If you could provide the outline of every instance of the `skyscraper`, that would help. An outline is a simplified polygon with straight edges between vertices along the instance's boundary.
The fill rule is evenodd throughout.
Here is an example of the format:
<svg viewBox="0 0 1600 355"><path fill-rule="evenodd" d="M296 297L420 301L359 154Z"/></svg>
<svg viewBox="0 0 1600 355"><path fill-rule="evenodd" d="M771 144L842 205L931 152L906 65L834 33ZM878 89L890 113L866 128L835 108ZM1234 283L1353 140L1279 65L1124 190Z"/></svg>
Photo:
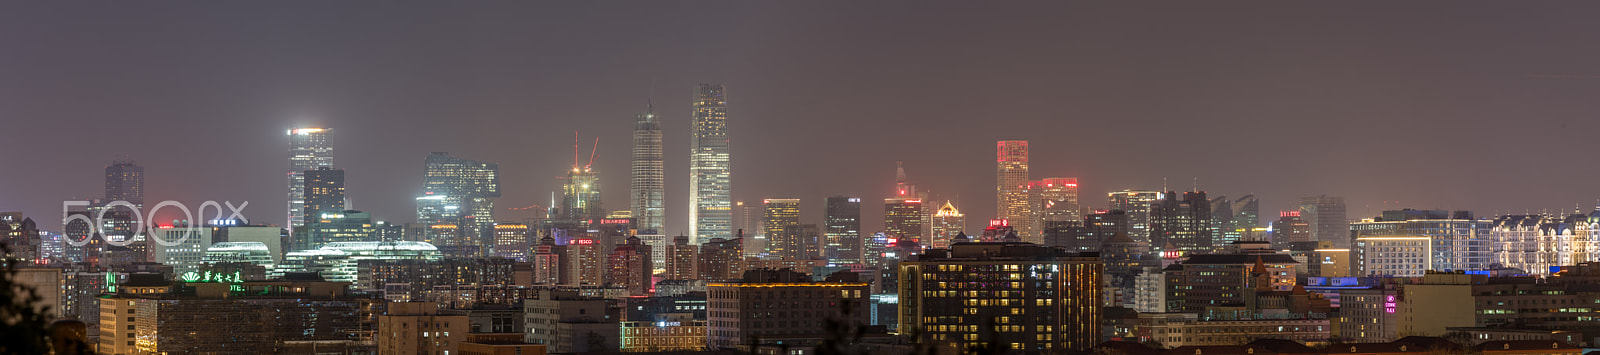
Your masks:
<svg viewBox="0 0 1600 355"><path fill-rule="evenodd" d="M131 161L115 161L105 168L105 197L107 201L126 201L142 207L144 194L144 170L142 166L136 165Z"/></svg>
<svg viewBox="0 0 1600 355"><path fill-rule="evenodd" d="M824 254L827 261L833 264L857 264L861 262L860 202L860 198L841 196L827 197L825 204L825 243Z"/></svg>
<svg viewBox="0 0 1600 355"><path fill-rule="evenodd" d="M555 218L576 225L585 225L585 223L596 223L608 215L602 205L600 181L596 172L588 164L576 164L581 162L576 162L564 180L562 203Z"/></svg>
<svg viewBox="0 0 1600 355"><path fill-rule="evenodd" d="M1128 216L1129 236L1136 241L1151 242L1150 225L1150 212L1151 204L1155 202L1161 194L1156 191L1147 191L1126 190L1108 193L1108 209L1123 210ZM1158 247L1160 245L1152 245Z"/></svg>
<svg viewBox="0 0 1600 355"><path fill-rule="evenodd" d="M300 128L286 131L290 141L288 183L289 187L288 198L287 225L292 231L295 227L304 226L305 216L303 212L304 198L304 187L303 172L321 167L333 167L332 146L330 140L331 129L317 128Z"/></svg>
<svg viewBox="0 0 1600 355"><path fill-rule="evenodd" d="M896 197L885 199L884 220L884 231L891 233L892 237L904 240L912 240L925 245L922 222L923 200L916 198Z"/></svg>
<svg viewBox="0 0 1600 355"><path fill-rule="evenodd" d="M646 112L636 116L633 135L632 168L632 183L630 191L630 208L638 224L639 234L650 235L664 235L664 170L661 125L654 114L653 106ZM656 248L665 247L657 244Z"/></svg>
<svg viewBox="0 0 1600 355"><path fill-rule="evenodd" d="M964 215L949 201L947 201L933 216L934 225L930 244L932 248L947 248L955 238L957 234L964 233L965 221Z"/></svg>
<svg viewBox="0 0 1600 355"><path fill-rule="evenodd" d="M998 353L1053 353L1069 350L1086 350L1101 341L1101 292L1103 265L1098 255L1070 253L1062 249L1023 243L969 243L955 245L947 249L930 249L898 264L900 329L914 329L918 342L932 348L929 352L954 353L982 344L994 346ZM972 288L987 283L996 286Z"/></svg>
<svg viewBox="0 0 1600 355"><path fill-rule="evenodd" d="M433 152L425 160L425 176L422 196L417 198L418 223L434 225L429 230L453 231L451 236L429 238L446 255L462 257L482 256L491 251L481 246L494 246L492 228L493 222L494 199L500 197L498 171L498 165L453 157L443 152Z"/></svg>
<svg viewBox="0 0 1600 355"><path fill-rule="evenodd" d="M714 84L699 84L693 104L692 134L690 162L690 235L695 245L711 238L732 239L731 160L727 130L726 104L723 86Z"/></svg>
<svg viewBox="0 0 1600 355"><path fill-rule="evenodd" d="M320 167L315 169L304 171L302 179L305 185L302 189L304 193L303 214L302 220L308 226L321 218L321 214L326 213L338 214L345 210L345 173L343 169L337 169L326 167Z"/></svg>
<svg viewBox="0 0 1600 355"><path fill-rule="evenodd" d="M996 187L997 209L996 214L998 219L1006 219L1025 241L1037 242L1038 233L1035 228L1027 192L1029 161L1028 141L1019 140L997 141L997 154Z"/></svg>
<svg viewBox="0 0 1600 355"><path fill-rule="evenodd" d="M767 250L769 254L781 258L789 257L801 254L804 247L800 241L801 235L790 235L791 227L800 225L800 199L764 199L765 212L764 216L766 233L768 240Z"/></svg>
<svg viewBox="0 0 1600 355"><path fill-rule="evenodd" d="M1028 183L1030 208L1034 214L1035 227L1043 233L1055 229L1059 230L1074 227L1082 226L1082 214L1079 207L1078 192L1078 183L1076 178L1047 178Z"/></svg>
<svg viewBox="0 0 1600 355"><path fill-rule="evenodd" d="M1292 243L1308 242L1311 238L1310 227L1308 223L1302 219L1302 212L1298 210L1292 211L1284 211L1280 212L1280 218L1271 225L1271 243L1275 248L1286 249Z"/></svg>
<svg viewBox="0 0 1600 355"><path fill-rule="evenodd" d="M1165 249L1169 244L1178 250L1196 253L1210 253L1214 246L1210 227L1211 221L1210 202L1203 191L1195 191L1179 193L1170 191L1162 194L1160 199L1150 206L1150 231L1151 245L1165 252L1171 250Z"/></svg>
<svg viewBox="0 0 1600 355"><path fill-rule="evenodd" d="M1335 248L1350 248L1349 223L1346 217L1346 207L1343 197L1320 195L1316 196L1302 197L1300 205L1302 216L1310 226L1312 240L1332 242Z"/></svg>

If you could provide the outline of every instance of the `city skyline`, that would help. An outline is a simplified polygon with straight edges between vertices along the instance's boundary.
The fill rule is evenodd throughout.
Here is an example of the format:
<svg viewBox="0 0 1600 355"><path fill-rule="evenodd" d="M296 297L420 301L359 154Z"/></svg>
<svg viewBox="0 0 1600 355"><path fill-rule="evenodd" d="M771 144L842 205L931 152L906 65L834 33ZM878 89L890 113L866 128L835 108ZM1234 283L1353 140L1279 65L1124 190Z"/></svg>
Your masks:
<svg viewBox="0 0 1600 355"><path fill-rule="evenodd" d="M146 167L146 198L164 200L245 200L254 202L245 212L256 222L279 223L272 206L283 206L283 138L270 133L299 127L328 127L339 131L339 167L350 170L350 197L355 208L398 222L409 219L410 201L417 191L415 161L433 150L456 153L503 165L506 183L498 214L523 218L509 208L546 204L565 165L566 132L586 131L601 137L596 168L607 186L627 186L629 125L605 117L633 117L639 101L653 96L663 128L668 236L686 232L689 105L684 98L702 81L727 84L739 180L733 201L758 201L768 197L800 197L817 207L826 195L859 196L873 202L893 177L878 167L900 160L917 172L919 184L961 198L959 207L976 222L994 210L985 193L993 185L985 147L1000 139L1030 140L1035 176L1075 176L1082 181L1085 205L1099 207L1099 194L1123 189L1157 190L1165 180L1186 187L1197 177L1202 190L1228 196L1259 195L1263 211L1288 210L1303 196L1329 195L1347 198L1349 220L1405 207L1473 210L1483 215L1565 210L1576 204L1587 210L1600 193L1578 177L1583 173L1542 178L1537 184L1524 173L1471 174L1408 168L1381 153L1415 145L1454 148L1462 153L1431 156L1445 166L1503 159L1518 150L1583 151L1578 139L1524 139L1528 146L1462 146L1504 132L1428 135L1437 126L1463 129L1511 117L1535 116L1510 130L1566 134L1597 128L1592 112L1571 95L1588 91L1585 66L1450 57L1449 66L1414 74L1407 63L1473 49L1468 44L1439 44L1425 48L1400 47L1440 36L1396 18L1373 19L1368 26L1332 34L1317 27L1358 15L1331 11L1328 19L1290 26L1291 20L1215 13L1187 5L1177 8L1210 16L1198 18L1111 4L1079 6L1074 14L1149 14L1125 25L1094 21L1065 25L1046 21L1045 14L1063 11L1050 7L992 10L1017 17L1008 23L987 23L1021 35L1019 39L975 46L1023 57L1067 60L1061 70L1041 70L1035 58L1018 63L1047 78L1081 78L1050 82L1021 75L1025 69L959 69L947 79L914 79L931 85L921 95L891 94L895 79L971 57L942 58L912 55L937 49L919 42L870 50L814 23L752 25L743 21L625 15L618 19L680 28L727 26L814 40L795 45L761 45L761 51L708 56L670 50L659 61L629 62L636 70L601 74L587 65L575 72L596 79L567 89L592 98L515 103L551 85L581 82L577 75L529 81L542 70L499 72L509 76L475 85L435 73L417 78L466 88L479 98L469 100L423 88L355 95L423 62L397 57L384 66L348 75L331 71L354 63L319 54L279 54L286 63L251 66L278 78L229 74L233 87L199 86L194 77L221 69L203 66L195 73L176 72L178 80L149 80L126 65L43 65L56 60L59 53L28 49L38 44L0 36L0 42L18 45L21 63L40 63L15 74L17 84L50 90L10 95L2 115L32 118L18 123L16 130L42 133L0 143L9 151L52 145L41 139L71 131L59 122L75 117L157 117L156 124L129 127L126 132L84 132L81 140L100 141L128 135L151 136L177 127L207 131L193 140L50 151L35 162L45 175L13 170L0 174L0 182L40 188L0 192L0 209L39 217L60 209L59 201L100 195L94 169L105 161L127 157ZM1196 33L1137 28L1146 21L1210 24L1227 18L1242 29L1282 28L1280 35L1301 35L1307 44L1247 51L1276 59L1301 52L1355 57L1355 61L1310 61L1294 72L1217 62L1244 45L1221 35L1237 35L1254 41L1275 38L1220 28ZM1014 41L1050 34L1112 29L1144 42L1195 41L1217 48L1180 63L1249 80L1214 75L1174 76L1173 62L1119 44L1068 36L1068 43L1038 47L1038 54ZM1149 140L1196 128L1202 135L1243 137L1213 147L1238 154L1228 160L1184 159L1150 147L1110 156L1102 151L1123 139ZM854 70L858 91L816 91L826 80L795 75L766 74L741 61L779 63L780 67L809 73L828 61L848 58L866 64L911 60L909 69L871 76ZM159 36L139 20L110 19L135 29L102 36L75 33L60 34L67 43L98 43L113 38L196 56L194 60L224 60L226 54L185 52L174 46L203 39L194 35ZM1543 39L1526 45L1488 42L1543 54L1572 46L1572 36L1507 24L1485 26ZM908 28L967 39L932 21L957 16L960 5L931 6L925 15L897 15L887 19ZM245 50L292 53L246 23L215 29ZM1327 144L1336 149L1281 149L1302 139L1363 132L1365 138L1406 138L1406 143ZM630 53L678 39L671 33L632 40L618 31L596 34L617 43L601 52ZM971 105L940 99L962 92L963 86L1011 83L1026 94L979 95ZM349 27L331 15L306 15L307 29L279 33L288 38L311 41L313 35ZM780 9L821 15L820 9L801 4L734 6L722 10L766 19L791 19L765 10ZM1399 75L1401 88L1421 93L1396 101L1367 94L1363 83ZM254 19L292 16L283 9L206 5L219 16ZM71 94L104 99L110 93L139 100L108 99L98 105L63 108L44 95ZM1388 66L1355 49L1348 40L1380 40L1379 54L1409 59ZM488 47L460 43L462 52L438 59L452 68L472 63ZM1519 20L1588 26L1570 18L1585 11L1514 15ZM1469 24L1419 13L1423 5L1403 5L1405 16L1429 17L1442 28L1467 31ZM868 119L873 117L923 117L928 127L949 127L926 137L905 128L909 119ZM69 12L87 16L147 12L152 8L77 8ZM740 33L716 36L698 49L749 45ZM1262 9L1297 21L1300 8L1331 10L1323 5L1282 5ZM828 15L845 25L842 29L867 30L876 26L855 15ZM1199 110L1189 113L1113 104L1148 101ZM1305 106L1339 103L1329 114L1279 105L1256 106L1260 100ZM1232 91L1204 96L1173 92L1223 83ZM807 48L835 48L841 55L811 54L774 62L776 55L806 52ZM201 29L214 24L190 19L165 21L176 29ZM318 47L355 43L357 33L314 41ZM510 51L539 63L569 63L532 52ZM467 29L457 36L480 36L487 44L512 40ZM18 18L8 28L28 28L52 16ZM1275 162L1305 162L1270 174L1256 171ZM863 216L863 234L883 223L874 212ZM120 57L129 60L179 59L175 53ZM1321 77L1318 70L1354 70L1350 78ZM129 74L129 82L111 82L86 74ZM813 102L853 109L818 115ZM1109 58L1076 56L1064 47L1079 46ZM606 195L605 206L627 206L624 193ZM1461 194L1480 185L1519 186L1511 189ZM1450 88L1436 83L1440 77L1483 89ZM1288 130L1285 120L1313 125L1316 132ZM803 211L805 223L821 222L821 209ZM1071 127L1070 140L1039 133ZM485 22L509 26L509 18L480 14ZM823 151L811 144L817 137L836 137ZM590 25L556 21L552 26L582 30ZM537 39L564 48L580 44L543 37ZM59 231L55 218L40 218L41 227ZM980 107L1019 107L985 114L975 114ZM43 78L59 78L77 89L48 84ZM131 82L160 83L149 90L131 88ZM1529 157L1533 164L1556 164L1552 157ZM1474 16L1491 16L1481 8L1458 9ZM496 59L479 66L496 69L510 64ZM532 7L507 7L507 13L526 14ZM376 53L418 54L387 47ZM348 10L335 4L300 6ZM1438 109L1442 99L1461 109ZM1259 91L1255 87L1289 87L1289 90ZM420 9L395 9L419 17Z"/></svg>

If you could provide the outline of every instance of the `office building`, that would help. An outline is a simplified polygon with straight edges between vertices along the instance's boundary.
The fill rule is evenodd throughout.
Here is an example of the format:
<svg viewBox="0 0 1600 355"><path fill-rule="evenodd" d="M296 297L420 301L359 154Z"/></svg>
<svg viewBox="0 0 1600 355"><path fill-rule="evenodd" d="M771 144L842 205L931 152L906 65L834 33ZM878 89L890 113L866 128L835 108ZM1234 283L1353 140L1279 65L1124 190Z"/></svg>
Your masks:
<svg viewBox="0 0 1600 355"><path fill-rule="evenodd" d="M996 219L1007 219L1025 241L1037 241L1037 231L1034 226L1033 215L1028 198L1027 185L1029 181L1029 157L1028 142L1019 140L997 141L996 198Z"/></svg>
<svg viewBox="0 0 1600 355"><path fill-rule="evenodd" d="M562 279L565 274L561 271L564 266L562 256L566 253L565 245L556 245L554 238L545 235L533 249L531 258L534 275L533 283L539 285L553 285L564 284Z"/></svg>
<svg viewBox="0 0 1600 355"><path fill-rule="evenodd" d="M305 185L303 189L304 197L302 210L304 214L301 219L306 226L310 226L320 221L323 214L338 214L345 211L345 177L344 170L324 167L302 172Z"/></svg>
<svg viewBox="0 0 1600 355"><path fill-rule="evenodd" d="M1355 254L1356 276L1387 275L1419 274L1424 270L1451 271L1488 271L1494 260L1491 232L1495 221L1474 219L1469 211L1417 210L1404 209L1384 211L1380 217L1347 224L1356 245L1350 248ZM1413 255L1424 251L1415 241L1426 241L1426 255ZM1382 256L1367 253L1394 253Z"/></svg>
<svg viewBox="0 0 1600 355"><path fill-rule="evenodd" d="M861 263L862 244L860 223L861 213L861 198L841 196L827 197L825 203L824 223L825 227L824 238L824 257L829 263L838 264L857 264Z"/></svg>
<svg viewBox="0 0 1600 355"><path fill-rule="evenodd" d="M731 158L727 125L727 109L723 86L714 84L700 84L697 88L693 102L690 165L690 234L693 244L699 244L712 238L733 239L732 212Z"/></svg>
<svg viewBox="0 0 1600 355"><path fill-rule="evenodd" d="M766 250L769 255L781 258L791 258L805 255L807 247L799 235L789 235L790 228L800 225L800 199L766 199L762 201L765 207L764 222L765 234L768 240Z"/></svg>
<svg viewBox="0 0 1600 355"><path fill-rule="evenodd" d="M1343 197L1319 195L1300 198L1300 209L1302 216L1310 226L1312 240L1333 242L1335 248L1350 248L1349 229L1349 222L1346 218L1346 205Z"/></svg>
<svg viewBox="0 0 1600 355"><path fill-rule="evenodd" d="M1249 292L1258 287L1273 291L1289 291L1294 287L1296 278L1295 267L1300 263L1288 255L1267 250L1258 250L1221 254L1194 254L1177 264L1167 266L1164 270L1166 285L1166 312L1195 313L1206 313L1209 307L1220 307L1234 305L1245 305L1255 295ZM1266 275L1264 281L1256 276Z"/></svg>
<svg viewBox="0 0 1600 355"><path fill-rule="evenodd" d="M112 161L105 169L105 200L110 201L125 201L137 206L143 206L144 192L144 168L129 160Z"/></svg>
<svg viewBox="0 0 1600 355"><path fill-rule="evenodd" d="M289 188L288 197L288 221L286 225L292 230L296 227L304 226L304 172L320 168L333 166L333 149L330 138L331 129L317 128L299 128L286 131L290 141L288 181Z"/></svg>
<svg viewBox="0 0 1600 355"><path fill-rule="evenodd" d="M959 351L976 346L990 346L1017 352L1048 352L1086 349L1100 342L1102 265L1098 256L1069 253L1062 249L1027 243L965 243L946 249L932 249L899 263L899 325L902 333L919 334L918 342L940 349Z"/></svg>
<svg viewBox="0 0 1600 355"><path fill-rule="evenodd" d="M830 321L842 323L846 330L860 328L870 323L868 304L870 294L868 284L855 279L856 274L847 272L836 273L823 281L813 281L809 274L788 270L753 270L747 272L736 282L714 282L707 285L706 315L707 319L706 342L708 350L731 349L752 344L763 345L782 343L798 343L823 336L818 332Z"/></svg>
<svg viewBox="0 0 1600 355"><path fill-rule="evenodd" d="M648 235L664 235L665 213L665 198L664 169L661 126L653 111L653 105L647 112L636 115L634 123L631 173L632 179L630 194L630 209L638 223L639 234Z"/></svg>
<svg viewBox="0 0 1600 355"><path fill-rule="evenodd" d="M295 249L300 250L308 250L320 248L330 243L341 242L374 242L379 241L369 212L350 210L335 211L329 210L319 210L319 216L308 216L307 225L303 230L306 237L303 244ZM313 210L313 204L308 202L306 206L307 211ZM309 174L307 180L313 179ZM312 195L309 188L308 196Z"/></svg>
<svg viewBox="0 0 1600 355"><path fill-rule="evenodd" d="M923 238L922 214L923 210L923 200L919 198L894 197L885 199L884 216L884 231L893 237L902 240L908 240L921 242Z"/></svg>
<svg viewBox="0 0 1600 355"><path fill-rule="evenodd" d="M1237 241L1246 240L1259 240L1253 232L1259 223L1259 200L1253 195L1246 195L1238 199L1230 199L1226 196L1218 196L1210 200L1212 234L1215 245L1227 245Z"/></svg>
<svg viewBox="0 0 1600 355"><path fill-rule="evenodd" d="M417 198L418 222L435 226L454 226L437 228L438 235L428 240L447 254L456 257L480 257L492 254L484 246L495 245L491 231L494 221L494 200L500 197L498 165L454 157L442 152L433 152L425 160L425 176L422 196Z"/></svg>
<svg viewBox="0 0 1600 355"><path fill-rule="evenodd" d="M22 217L20 212L0 213L0 240L7 248L4 257L17 259L24 264L38 263L43 259L41 251L44 245L44 240L34 221L30 218Z"/></svg>
<svg viewBox="0 0 1600 355"><path fill-rule="evenodd" d="M1031 203L1030 208L1035 215L1039 228L1043 229L1047 222L1064 223L1071 226L1076 226L1082 222L1081 209L1079 205L1078 182L1076 178L1046 178L1028 183L1029 198Z"/></svg>
<svg viewBox="0 0 1600 355"><path fill-rule="evenodd" d="M604 252L607 248L596 240L592 239L573 239L564 247L565 253L562 257L563 261L562 270L565 274L562 278L566 284L573 286L603 286L609 271L606 264L608 253Z"/></svg>
<svg viewBox="0 0 1600 355"><path fill-rule="evenodd" d="M1169 191L1161 194L1161 198L1151 205L1149 215L1151 246L1164 249L1169 245L1179 251L1206 253L1221 245L1215 245L1212 238L1210 202L1203 191L1194 191L1179 193Z"/></svg>
<svg viewBox="0 0 1600 355"><path fill-rule="evenodd" d="M1302 212L1298 210L1292 211L1281 211L1279 219L1272 224L1271 233L1271 241L1273 245L1279 248L1284 248L1293 243L1311 242L1310 224L1305 221L1301 216Z"/></svg>
<svg viewBox="0 0 1600 355"><path fill-rule="evenodd" d="M527 224L499 222L494 225L495 241L495 256L515 260L522 262L528 261L531 247L529 240L530 230Z"/></svg>
<svg viewBox="0 0 1600 355"><path fill-rule="evenodd" d="M933 234L930 236L931 242L927 244L934 248L948 248L957 235L964 233L965 223L965 217L950 201L946 201L944 205L933 215Z"/></svg>
<svg viewBox="0 0 1600 355"><path fill-rule="evenodd" d="M1128 217L1130 236L1134 240L1144 242L1151 242L1150 225L1150 217L1151 205L1161 199L1162 193L1155 191L1145 191L1126 190L1108 193L1108 209L1125 211Z"/></svg>

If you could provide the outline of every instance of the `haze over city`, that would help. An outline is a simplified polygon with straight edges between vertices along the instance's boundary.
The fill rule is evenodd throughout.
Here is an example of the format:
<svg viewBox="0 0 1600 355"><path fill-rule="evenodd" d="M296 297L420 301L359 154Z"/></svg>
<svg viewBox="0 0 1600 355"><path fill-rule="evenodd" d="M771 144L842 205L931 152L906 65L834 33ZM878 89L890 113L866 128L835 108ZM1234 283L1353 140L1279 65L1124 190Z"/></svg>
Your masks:
<svg viewBox="0 0 1600 355"><path fill-rule="evenodd" d="M1590 98L1599 88L1594 4L1502 10L1492 3L1430 2L1249 3L917 3L736 3L488 4L295 3L11 4L0 7L0 109L14 166L0 173L0 193L0 209L49 216L64 199L98 196L100 169L114 159L131 159L146 167L150 199L251 201L246 213L258 222L282 223L285 129L310 126L335 128L338 165L348 171L351 206L392 221L412 218L425 155L433 150L500 165L504 195L498 208L548 204L572 158L574 130L585 153L599 136L595 161L609 208L626 208L631 119L653 101L664 131L669 236L686 230L689 103L697 82L726 84L736 202L794 196L815 207L828 195L879 197L891 192L897 160L920 186L959 200L962 210L981 220L993 215L993 144L1002 138L1032 141L1034 177L1079 177L1085 206L1104 206L1103 193L1126 188L1187 190L1196 183L1213 196L1257 194L1266 212L1292 208L1299 195L1345 195L1353 219L1398 207L1477 210L1480 214L1592 208L1600 192L1588 181L1599 170L1584 162L1598 109ZM881 223L869 213L863 226L871 231ZM820 219L820 210L808 208L806 220Z"/></svg>

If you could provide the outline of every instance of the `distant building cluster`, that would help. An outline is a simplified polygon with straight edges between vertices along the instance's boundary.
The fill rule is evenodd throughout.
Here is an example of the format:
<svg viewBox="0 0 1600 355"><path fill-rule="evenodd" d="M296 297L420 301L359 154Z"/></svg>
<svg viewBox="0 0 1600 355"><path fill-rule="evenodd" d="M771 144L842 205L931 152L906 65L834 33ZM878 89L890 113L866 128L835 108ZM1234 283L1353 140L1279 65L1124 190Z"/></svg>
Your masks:
<svg viewBox="0 0 1600 355"><path fill-rule="evenodd" d="M970 216L957 199L917 183L897 164L895 185L878 196L773 196L753 201L734 201L727 98L721 84L695 87L690 121L689 206L667 207L662 124L652 106L634 118L628 206L603 206L601 173L576 141L573 161L548 205L528 207L535 217L513 221L495 204L502 195L499 165L437 152L423 157L414 216L382 221L348 203L346 171L335 165L333 129L290 129L287 217L279 222L238 219L184 220L145 224L144 167L120 160L105 167L105 197L68 211L62 231L41 230L33 214L0 212L0 238L20 283L38 288L50 316L86 324L85 344L102 354L202 353L517 354L621 352L744 352L768 354L893 353L1345 354L1392 354L1435 351L1493 354L1574 354L1600 335L1600 212L1476 217L1472 212L1400 209L1352 220L1340 196L1308 196L1263 224L1259 196L1209 194L1196 186L1187 191L1131 189L1108 193L1104 205L1091 206L1076 177L1032 177L1029 141L997 141L994 216ZM671 216L687 216L687 233L673 236L663 229ZM863 214L880 212L883 226L863 226ZM806 219L820 208L820 223Z"/></svg>

